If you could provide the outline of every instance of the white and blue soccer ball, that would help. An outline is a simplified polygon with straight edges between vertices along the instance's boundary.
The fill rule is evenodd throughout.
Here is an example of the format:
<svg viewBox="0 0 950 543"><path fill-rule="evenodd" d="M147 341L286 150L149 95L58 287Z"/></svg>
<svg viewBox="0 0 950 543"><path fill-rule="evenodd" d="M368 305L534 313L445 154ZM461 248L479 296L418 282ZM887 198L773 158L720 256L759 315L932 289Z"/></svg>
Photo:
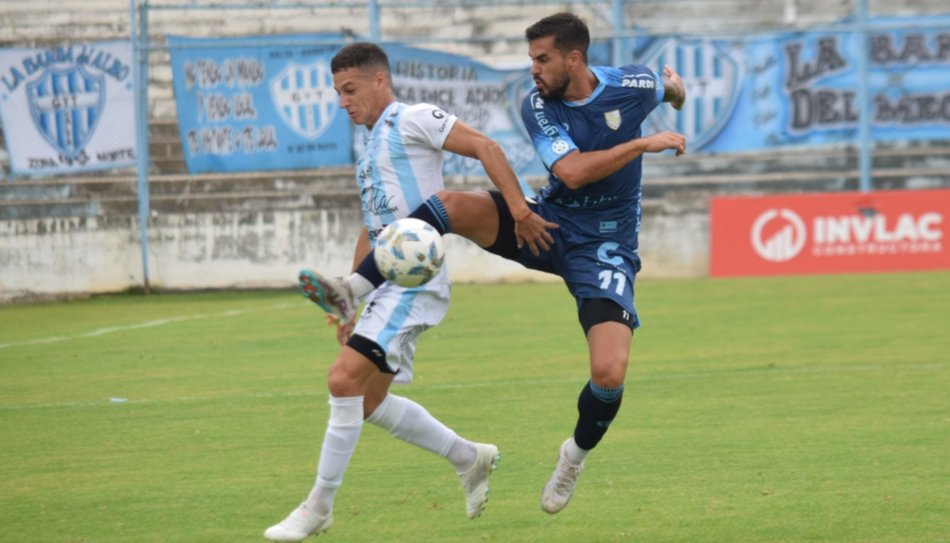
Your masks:
<svg viewBox="0 0 950 543"><path fill-rule="evenodd" d="M412 218L403 218L392 222L382 230L377 239L374 256L377 266L385 279L402 287L409 288L420 286L432 279L442 268L445 256L442 238L435 228L421 220Z"/></svg>

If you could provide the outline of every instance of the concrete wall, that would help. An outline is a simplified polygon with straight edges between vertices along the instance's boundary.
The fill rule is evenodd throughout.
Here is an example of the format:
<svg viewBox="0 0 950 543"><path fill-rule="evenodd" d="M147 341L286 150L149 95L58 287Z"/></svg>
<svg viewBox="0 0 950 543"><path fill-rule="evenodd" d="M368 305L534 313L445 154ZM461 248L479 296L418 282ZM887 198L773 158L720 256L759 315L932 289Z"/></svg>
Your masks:
<svg viewBox="0 0 950 543"><path fill-rule="evenodd" d="M150 284L157 289L283 288L292 286L300 267L312 267L334 274L345 274L351 269L353 245L360 226L357 209L206 213L161 215L151 220L149 235ZM0 221L0 302L122 291L142 285L142 266L137 218L133 216L44 218ZM704 212L676 216L662 214L646 218L642 234L644 266L642 276L704 276L708 266L707 219ZM448 264L453 280L467 282L558 280L552 276L530 271L488 253L461 237L447 236Z"/></svg>

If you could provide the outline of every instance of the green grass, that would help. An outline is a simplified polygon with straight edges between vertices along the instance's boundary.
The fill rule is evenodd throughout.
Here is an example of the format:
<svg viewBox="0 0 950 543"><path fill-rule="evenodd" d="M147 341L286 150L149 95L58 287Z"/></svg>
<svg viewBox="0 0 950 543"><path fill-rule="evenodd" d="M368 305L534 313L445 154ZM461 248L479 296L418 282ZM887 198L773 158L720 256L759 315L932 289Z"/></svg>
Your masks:
<svg viewBox="0 0 950 543"><path fill-rule="evenodd" d="M570 297L562 285L456 286L450 316L420 341L414 384L398 388L465 436L497 443L504 454L484 517L467 521L461 490L449 464L367 425L338 497L334 529L318 540L357 542L882 542L947 542L950 533L950 273L638 282L637 302L644 324L635 337L623 409L599 448L592 454L571 506L554 517L539 511L539 491L552 470L557 447L573 428L577 394L587 375L586 349ZM319 313L290 291L105 297L67 303L0 307L0 542L260 542L263 529L284 517L309 491L327 417L325 372L338 350Z"/></svg>

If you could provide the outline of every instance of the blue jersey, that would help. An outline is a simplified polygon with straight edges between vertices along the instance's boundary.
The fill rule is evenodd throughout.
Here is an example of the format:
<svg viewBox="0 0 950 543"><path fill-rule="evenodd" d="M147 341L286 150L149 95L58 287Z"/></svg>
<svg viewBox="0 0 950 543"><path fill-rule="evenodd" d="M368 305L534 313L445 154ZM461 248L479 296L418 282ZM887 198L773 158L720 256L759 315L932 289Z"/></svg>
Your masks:
<svg viewBox="0 0 950 543"><path fill-rule="evenodd" d="M636 158L608 177L574 190L569 189L552 171L555 163L574 150L584 152L608 149L641 136L641 125L651 111L664 99L663 79L649 68L637 65L630 65L620 68L591 66L590 69L600 82L589 98L576 102L567 102L560 99L545 101L536 90L526 97L522 105L523 122L542 161L550 173L549 185L541 191L542 200L556 208L566 208L567 214L575 216L587 210L597 210L598 221L635 217L639 218L640 210L642 170L642 156Z"/></svg>
<svg viewBox="0 0 950 543"><path fill-rule="evenodd" d="M624 309L634 328L640 323L633 301L633 288L635 277L640 268L638 241L641 207L642 156L632 160L610 176L574 190L569 189L553 172L554 165L563 157L575 150L583 152L605 150L641 136L641 125L648 115L663 100L664 92L662 78L644 66L631 65L621 68L590 66L599 83L589 98L578 102L542 99L536 90L528 95L522 105L523 121L537 151L550 174L549 185L542 189L540 202L532 208L546 219L559 224L560 228L552 232L556 242L550 250L535 257L525 248L502 255L515 259L530 268L557 274L563 278L580 307L586 299L611 299Z"/></svg>

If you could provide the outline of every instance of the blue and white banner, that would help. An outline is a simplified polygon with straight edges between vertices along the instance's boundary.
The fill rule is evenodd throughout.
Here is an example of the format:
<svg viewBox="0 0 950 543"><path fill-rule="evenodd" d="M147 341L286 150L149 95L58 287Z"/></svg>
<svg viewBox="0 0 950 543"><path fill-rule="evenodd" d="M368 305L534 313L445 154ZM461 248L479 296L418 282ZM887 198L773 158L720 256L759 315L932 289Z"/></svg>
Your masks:
<svg viewBox="0 0 950 543"><path fill-rule="evenodd" d="M679 72L687 86L688 102L681 113L664 106L652 114L648 131L675 130L687 135L690 149L717 152L756 150L791 145L816 145L854 141L858 124L859 34L833 28L827 31L787 32L729 40L681 37L662 37L640 41L631 56L641 63L658 69L667 64ZM925 18L872 18L869 34L870 111L872 136L875 141L950 139L950 30L950 16ZM873 24L887 24L887 29L873 29ZM945 20L941 30L933 24Z"/></svg>
<svg viewBox="0 0 950 543"><path fill-rule="evenodd" d="M129 41L111 41L79 45L69 45L46 49L0 49L0 113L10 158L11 171L17 175L52 174L130 166L136 162L134 99L131 74L132 48Z"/></svg>
<svg viewBox="0 0 950 543"><path fill-rule="evenodd" d="M333 88L330 61L343 40L343 35L311 35L228 38L202 38L168 37L179 125L185 160L189 172L223 171L227 172L324 167L352 164L351 122L340 110L337 95Z"/></svg>
<svg viewBox="0 0 950 543"><path fill-rule="evenodd" d="M501 145L513 169L519 176L543 174L545 170L537 156L521 121L520 108L522 99L534 86L527 63L523 68L507 70L495 69L466 57L387 43L384 48L389 56L397 99L410 104L422 102L431 103L457 116L465 123L485 133ZM486 176L479 161L446 152L444 171L446 175Z"/></svg>

